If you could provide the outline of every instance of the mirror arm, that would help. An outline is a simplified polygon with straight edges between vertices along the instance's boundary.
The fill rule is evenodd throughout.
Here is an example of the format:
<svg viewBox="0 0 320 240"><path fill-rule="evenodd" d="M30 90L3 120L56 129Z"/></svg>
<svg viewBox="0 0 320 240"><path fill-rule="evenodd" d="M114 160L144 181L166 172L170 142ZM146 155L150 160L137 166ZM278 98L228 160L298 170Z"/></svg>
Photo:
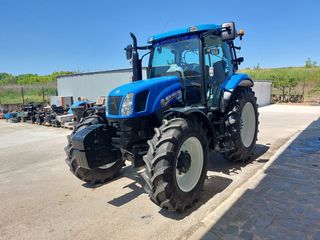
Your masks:
<svg viewBox="0 0 320 240"><path fill-rule="evenodd" d="M220 35L221 33L221 29L223 28L219 28L219 29L210 30L210 31L202 33L200 37L203 38L204 38L208 36L213 34L214 35Z"/></svg>
<svg viewBox="0 0 320 240"><path fill-rule="evenodd" d="M142 62L142 59L147 55L151 53L149 52L145 53L140 59Z"/></svg>
<svg viewBox="0 0 320 240"><path fill-rule="evenodd" d="M150 50L152 47L152 45L147 45L145 46L140 46L136 48L139 50Z"/></svg>

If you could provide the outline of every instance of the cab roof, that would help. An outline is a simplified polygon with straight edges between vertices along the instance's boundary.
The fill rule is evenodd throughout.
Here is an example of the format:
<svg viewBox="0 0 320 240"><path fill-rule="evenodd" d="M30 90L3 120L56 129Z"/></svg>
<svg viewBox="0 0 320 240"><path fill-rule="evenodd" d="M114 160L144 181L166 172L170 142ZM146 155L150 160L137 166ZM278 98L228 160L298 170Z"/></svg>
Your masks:
<svg viewBox="0 0 320 240"><path fill-rule="evenodd" d="M202 24L204 25L200 25L189 27L187 27L171 31L166 32L161 34L154 35L149 38L148 41L150 43L164 39L165 39L178 36L183 35L190 33L201 32L219 29L221 26L222 25L210 24Z"/></svg>

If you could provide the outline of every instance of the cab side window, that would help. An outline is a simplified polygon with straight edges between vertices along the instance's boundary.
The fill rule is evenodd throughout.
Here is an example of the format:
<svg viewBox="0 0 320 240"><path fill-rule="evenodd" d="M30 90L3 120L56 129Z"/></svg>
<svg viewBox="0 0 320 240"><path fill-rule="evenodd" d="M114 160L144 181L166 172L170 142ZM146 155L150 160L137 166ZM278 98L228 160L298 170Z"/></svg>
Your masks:
<svg viewBox="0 0 320 240"><path fill-rule="evenodd" d="M208 87L207 97L208 101L208 105L211 107L218 107L221 93L220 87L228 75L229 68L228 65L228 61L224 53L223 43L220 37L212 35L205 38L205 49L204 47L205 55L205 81Z"/></svg>

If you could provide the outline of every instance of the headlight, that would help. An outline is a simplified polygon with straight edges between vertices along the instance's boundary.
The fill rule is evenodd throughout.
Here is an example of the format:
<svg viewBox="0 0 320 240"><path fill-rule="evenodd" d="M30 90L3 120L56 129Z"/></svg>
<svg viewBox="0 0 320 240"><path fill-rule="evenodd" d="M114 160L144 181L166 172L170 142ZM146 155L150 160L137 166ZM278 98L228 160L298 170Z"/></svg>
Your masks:
<svg viewBox="0 0 320 240"><path fill-rule="evenodd" d="M108 115L109 107L109 100L108 102L109 97L108 94L105 101L106 111L106 115Z"/></svg>
<svg viewBox="0 0 320 240"><path fill-rule="evenodd" d="M126 95L125 99L123 101L121 111L121 115L123 115L123 116L132 114L133 109L132 108L133 95L135 94L132 93L128 93L130 94Z"/></svg>

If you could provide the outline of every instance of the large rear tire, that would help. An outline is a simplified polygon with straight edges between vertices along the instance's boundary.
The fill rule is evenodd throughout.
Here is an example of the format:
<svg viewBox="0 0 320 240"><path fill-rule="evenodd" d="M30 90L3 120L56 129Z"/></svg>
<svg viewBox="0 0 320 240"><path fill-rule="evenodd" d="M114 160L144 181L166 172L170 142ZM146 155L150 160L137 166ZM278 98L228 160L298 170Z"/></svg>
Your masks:
<svg viewBox="0 0 320 240"><path fill-rule="evenodd" d="M256 101L257 100L251 88L239 87L234 94L231 99L228 106L227 113L229 117L229 121L228 131L231 135L229 149L225 152L223 154L226 159L233 161L246 161L253 155L257 139L258 129L258 107Z"/></svg>
<svg viewBox="0 0 320 240"><path fill-rule="evenodd" d="M161 207L173 211L184 211L187 207L191 207L199 197L199 193L204 183L207 171L208 142L207 131L200 122L181 118L175 118L170 120L164 120L160 128L155 129L156 133L152 140L148 141L149 149L147 155L143 157L146 164L146 169L142 176L146 182L145 189L152 201Z"/></svg>
<svg viewBox="0 0 320 240"><path fill-rule="evenodd" d="M73 132L67 137L68 143L66 147L65 146L65 151L67 155L66 162L69 166L72 173L81 180L89 183L96 184L101 184L116 177L119 173L121 169L125 164L123 159L119 159L112 163L93 169L88 169L80 167L74 154L73 155L72 136L81 130L94 124L102 124L100 123L106 124L104 119L97 115L92 115L85 118L76 125Z"/></svg>

